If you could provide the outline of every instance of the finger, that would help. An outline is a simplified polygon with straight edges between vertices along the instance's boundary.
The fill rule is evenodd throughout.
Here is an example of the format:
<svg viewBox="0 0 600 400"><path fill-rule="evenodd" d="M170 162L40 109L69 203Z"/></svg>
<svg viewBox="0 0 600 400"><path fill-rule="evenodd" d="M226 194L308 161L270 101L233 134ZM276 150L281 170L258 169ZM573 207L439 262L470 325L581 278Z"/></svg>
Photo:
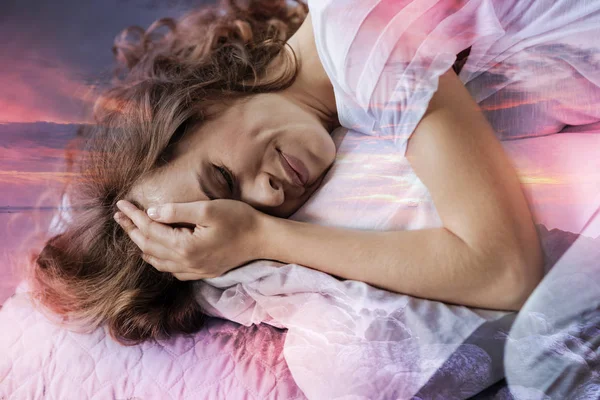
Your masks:
<svg viewBox="0 0 600 400"><path fill-rule="evenodd" d="M145 212L139 209L132 204L124 200L120 200L117 204L118 208L128 217L130 218L138 229L147 237L163 244L167 247L174 247L178 241L179 232L176 232L173 228L161 223L154 221L147 216Z"/></svg>
<svg viewBox="0 0 600 400"><path fill-rule="evenodd" d="M173 258L174 252L160 243L146 237L134 223L127 217L123 215L119 217L117 212L114 217L115 221L122 227L131 239L140 249L144 253L161 259L168 260Z"/></svg>
<svg viewBox="0 0 600 400"><path fill-rule="evenodd" d="M199 274L185 273L176 273L174 274L173 274L175 278L181 281L186 281L197 280L204 279L201 277L197 275Z"/></svg>
<svg viewBox="0 0 600 400"><path fill-rule="evenodd" d="M144 253L142 254L142 258L145 262L149 264L159 271L163 272L174 273L184 273L178 265L172 261L163 259Z"/></svg>
<svg viewBox="0 0 600 400"><path fill-rule="evenodd" d="M203 226L207 226L208 214L207 210L210 206L210 201L204 200L206 201L202 201L183 203L168 203L158 206L150 207L147 212L149 217L156 221L167 223L180 223Z"/></svg>

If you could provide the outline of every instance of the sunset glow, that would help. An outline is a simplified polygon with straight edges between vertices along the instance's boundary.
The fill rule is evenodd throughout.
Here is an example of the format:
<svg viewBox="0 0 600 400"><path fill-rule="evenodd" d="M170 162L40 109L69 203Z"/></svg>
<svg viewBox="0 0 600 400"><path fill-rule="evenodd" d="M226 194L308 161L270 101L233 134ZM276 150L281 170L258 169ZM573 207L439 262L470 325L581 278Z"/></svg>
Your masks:
<svg viewBox="0 0 600 400"><path fill-rule="evenodd" d="M600 398L600 389L600 283L600 0L61 0L0 0L0 213L0 398L116 398L305 399Z"/></svg>

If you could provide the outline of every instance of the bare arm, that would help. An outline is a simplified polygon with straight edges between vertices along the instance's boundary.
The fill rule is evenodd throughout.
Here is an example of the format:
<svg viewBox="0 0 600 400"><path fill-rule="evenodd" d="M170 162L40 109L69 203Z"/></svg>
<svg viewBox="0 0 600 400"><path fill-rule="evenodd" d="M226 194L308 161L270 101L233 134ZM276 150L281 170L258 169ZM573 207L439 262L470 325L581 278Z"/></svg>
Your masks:
<svg viewBox="0 0 600 400"><path fill-rule="evenodd" d="M342 278L362 281L387 290L445 302L492 309L518 310L542 278L542 253L534 224L515 171L489 124L454 72L450 71L440 78L439 89L430 103L428 110L409 141L407 157L417 175L429 190L444 227L440 228L406 231L365 231L323 226L265 216L264 224L267 233L261 258L265 258L304 265Z"/></svg>

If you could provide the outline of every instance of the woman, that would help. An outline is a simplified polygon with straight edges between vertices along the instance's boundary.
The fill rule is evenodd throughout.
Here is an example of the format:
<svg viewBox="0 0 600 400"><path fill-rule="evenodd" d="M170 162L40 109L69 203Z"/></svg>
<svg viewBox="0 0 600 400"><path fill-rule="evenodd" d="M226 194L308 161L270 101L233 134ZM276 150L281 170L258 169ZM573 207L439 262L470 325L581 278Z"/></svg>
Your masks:
<svg viewBox="0 0 600 400"><path fill-rule="evenodd" d="M413 125L401 144L416 174L428 188L445 227L415 231L373 232L332 228L285 220L314 193L334 159L335 149L328 133L340 124L341 91L353 92L335 79L335 62L324 62L306 5L292 7L283 2L252 1L245 10L230 0L222 10L211 8L195 11L176 23L165 18L149 28L140 46L131 48L118 41L115 54L131 69L126 78L97 102L95 110L96 125L90 133L89 158L82 166L88 178L72 189L71 197L79 209L65 232L49 240L38 258L34 274L42 302L52 310L94 326L107 321L112 337L137 342L175 332L194 332L200 328L203 314L193 297L191 280L217 276L255 259L271 259L308 266L347 279L360 280L392 291L454 303L502 310L518 310L542 277L542 254L536 230L514 170L482 112L448 64L429 89L432 98L420 102L427 107L411 115L408 108L390 115L409 115ZM475 15L490 2L446 2L440 2L440 11L468 3L456 15ZM164 24L172 31L161 43L148 44L151 32ZM404 6L401 2L390 2L390 8ZM464 48L449 46L456 55ZM496 12L509 12L500 5Z"/></svg>

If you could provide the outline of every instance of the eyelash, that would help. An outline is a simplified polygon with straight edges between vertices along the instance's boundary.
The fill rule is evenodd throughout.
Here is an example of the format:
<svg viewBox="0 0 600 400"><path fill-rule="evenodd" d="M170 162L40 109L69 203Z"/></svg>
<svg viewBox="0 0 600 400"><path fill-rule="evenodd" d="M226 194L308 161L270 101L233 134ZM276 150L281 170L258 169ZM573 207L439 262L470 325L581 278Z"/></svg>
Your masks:
<svg viewBox="0 0 600 400"><path fill-rule="evenodd" d="M231 173L226 167L222 166L215 165L213 164L214 167L222 174L226 181L229 189L231 193L233 193L234 183L234 179Z"/></svg>

